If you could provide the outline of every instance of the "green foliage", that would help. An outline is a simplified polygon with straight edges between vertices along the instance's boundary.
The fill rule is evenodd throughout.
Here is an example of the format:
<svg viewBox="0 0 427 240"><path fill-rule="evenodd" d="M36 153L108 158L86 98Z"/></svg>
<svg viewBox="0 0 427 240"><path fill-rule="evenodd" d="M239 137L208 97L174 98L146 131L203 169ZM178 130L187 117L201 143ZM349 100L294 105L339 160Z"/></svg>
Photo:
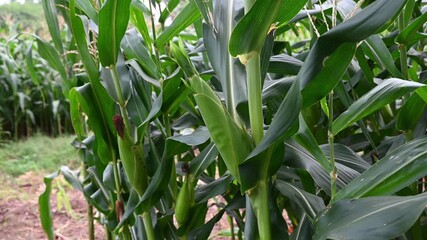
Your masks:
<svg viewBox="0 0 427 240"><path fill-rule="evenodd" d="M74 136L66 135L55 138L51 138L47 136L40 135L36 135L26 140L21 140L17 142L9 142L0 147L0 170L1 172L11 176L16 177L30 171L44 172L43 173L55 171L59 167L63 165L70 165L70 167L77 167L80 165L79 161L79 157L77 152L70 143L74 140Z"/></svg>
<svg viewBox="0 0 427 240"><path fill-rule="evenodd" d="M3 130L10 132L10 137L17 139L22 136L31 136L33 132L39 131L53 135L59 135L67 132L71 132L71 123L69 117L69 104L63 93L65 87L62 83L56 71L47 65L46 60L41 57L46 55L45 51L40 55L36 52L43 49L48 44L40 39L37 47L32 40L26 36L22 36L8 40L0 39L0 96L0 113L3 119L2 126ZM63 78L66 73L63 66L61 67Z"/></svg>
<svg viewBox="0 0 427 240"><path fill-rule="evenodd" d="M40 54L59 74L71 107L71 119L78 136L76 144L84 162L83 180L73 175L65 168L46 178L46 192L40 196L41 218L48 236L53 232L48 204L50 181L61 172L103 216L102 222L113 239L206 239L224 214L237 223L230 226L233 238L237 226L237 237L248 239L385 239L394 238L423 239L427 234L422 228L426 205L425 184L417 181L427 175L427 152L426 69L424 49L425 2L412 0L342 1L316 1L261 1L189 0L180 4L176 1L130 1L106 0L99 6L88 0L58 1L72 38L69 44L62 44L64 51L78 51L77 58L60 59L62 49L54 19L49 26L55 45L37 40ZM213 218L205 219L212 201L219 209ZM68 67L78 62L84 66L84 72L69 71ZM56 9L45 7L48 19L55 18ZM296 229L294 233L289 232L284 220L289 220ZM288 43L292 30L300 36ZM285 209L289 219L282 217ZM156 12L161 19L153 19Z"/></svg>
<svg viewBox="0 0 427 240"><path fill-rule="evenodd" d="M43 7L39 4L28 3L26 4L20 4L15 2L10 4L0 5L0 37L9 36L13 35L22 31L35 32L39 34L46 34L45 29Z"/></svg>

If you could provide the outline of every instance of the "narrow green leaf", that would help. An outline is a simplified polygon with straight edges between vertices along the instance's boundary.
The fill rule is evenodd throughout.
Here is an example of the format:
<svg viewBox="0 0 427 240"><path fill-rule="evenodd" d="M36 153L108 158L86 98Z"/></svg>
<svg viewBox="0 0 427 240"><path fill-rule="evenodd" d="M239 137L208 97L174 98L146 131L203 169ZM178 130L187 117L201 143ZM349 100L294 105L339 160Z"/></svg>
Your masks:
<svg viewBox="0 0 427 240"><path fill-rule="evenodd" d="M53 224L53 220L50 203L50 197L52 189L52 183L55 178L61 173L68 182L76 189L80 191L83 191L82 185L76 174L71 171L68 167L63 166L57 171L49 175L44 177L45 191L39 196L38 201L40 217L42 227L47 236L48 239L51 240L55 239Z"/></svg>
<svg viewBox="0 0 427 240"><path fill-rule="evenodd" d="M404 79L404 77L400 71L397 68L394 63L393 57L385 44L381 38L377 35L374 35L366 39L364 43L366 47L365 49L373 54L376 59L382 68L385 69L390 72L390 74L394 77Z"/></svg>
<svg viewBox="0 0 427 240"><path fill-rule="evenodd" d="M355 170L360 173L364 173L367 169L371 167L372 166L368 163L350 148L344 145L336 143L335 145L334 143L334 157L335 161ZM324 153L329 160L330 152L330 148L329 144L325 144L320 146L321 149Z"/></svg>
<svg viewBox="0 0 427 240"><path fill-rule="evenodd" d="M387 0L377 0L348 20L320 36L310 52L301 69L298 75L302 89L311 82L322 69L323 67L323 62L337 49L344 43L356 43L365 39L378 31L390 21L394 20L395 18L406 2L406 0L396 0L391 2Z"/></svg>
<svg viewBox="0 0 427 240"><path fill-rule="evenodd" d="M206 23L212 27L214 24L212 17L213 17L213 5L212 0L194 0L202 16Z"/></svg>
<svg viewBox="0 0 427 240"><path fill-rule="evenodd" d="M266 0L262 1L256 1L249 11L239 22L234 29L231 35L229 45L229 51L232 56L241 58L241 62L245 64L250 58L252 53L259 53L276 16L282 3L282 0Z"/></svg>
<svg viewBox="0 0 427 240"><path fill-rule="evenodd" d="M33 42L29 43L26 53L25 52L26 57L25 59L27 64L27 68L30 74L32 81L33 79L34 84L38 85L42 82L41 81L36 70L33 61L32 50L32 46Z"/></svg>
<svg viewBox="0 0 427 240"><path fill-rule="evenodd" d="M194 1L190 1L182 11L177 15L175 19L170 26L167 27L158 37L155 43L155 45L159 48L161 48L174 37L178 35L179 33L199 19L201 18L201 15L199 11L195 2Z"/></svg>
<svg viewBox="0 0 427 240"><path fill-rule="evenodd" d="M179 2L179 0L172 0L168 1L167 7L162 11L160 16L158 20L161 23L165 23L166 19L169 17L171 12L178 6Z"/></svg>
<svg viewBox="0 0 427 240"><path fill-rule="evenodd" d="M425 208L427 201L427 194L424 193L416 196L404 197L374 197L352 200L341 200L335 203L324 213L320 215L316 223L316 230L314 238L319 240L330 239L364 239L392 239L406 232L414 223Z"/></svg>
<svg viewBox="0 0 427 240"><path fill-rule="evenodd" d="M403 131L412 130L415 128L422 115L424 111L427 106L427 104L418 94L414 93L408 98L402 107L399 111L399 113L397 117L396 128Z"/></svg>
<svg viewBox="0 0 427 240"><path fill-rule="evenodd" d="M99 82L99 69L98 65L94 60L92 56L89 52L88 39L85 37L88 35L84 27L83 21L88 21L87 17L83 17L76 16L74 11L75 9L74 0L70 0L70 4L71 32L76 43L78 51L82 60L85 70L90 80L95 86L101 83L95 84L95 82Z"/></svg>
<svg viewBox="0 0 427 240"><path fill-rule="evenodd" d="M312 134L303 117L300 114L299 119L299 131L295 134L293 138L302 146L308 151L312 154L319 163L326 171L330 172L332 169L331 165L329 161L326 157L325 155L320 148L316 140Z"/></svg>
<svg viewBox="0 0 427 240"><path fill-rule="evenodd" d="M343 113L333 122L332 131L333 134L336 134L350 125L355 122L370 114L388 104L416 89L425 85L415 82L408 81L397 79L388 79L383 82L363 96L355 102Z"/></svg>
<svg viewBox="0 0 427 240"><path fill-rule="evenodd" d="M228 50L229 40L232 31L238 19L238 14L242 8L239 8L239 3L236 1L216 1L214 7L214 25L212 26L204 24L203 29L203 38L206 51L213 69L215 72L216 76L221 82L222 89L224 94L225 102L228 111L233 117L237 116L237 108L238 104L247 101L246 73L243 65L239 61L238 59L232 58Z"/></svg>
<svg viewBox="0 0 427 240"><path fill-rule="evenodd" d="M377 196L393 194L420 178L427 175L427 150L425 147L427 143L427 138L423 137L412 141L390 152L386 156L355 179L336 194L335 200L346 199L351 199L369 196Z"/></svg>
<svg viewBox="0 0 427 240"><path fill-rule="evenodd" d="M142 67L147 74L151 77L157 79L161 79L161 73L158 71L157 66L151 57L151 55L140 37L136 31L128 31L125 35L122 44L123 49L125 54L127 58L132 58L136 60Z"/></svg>
<svg viewBox="0 0 427 240"><path fill-rule="evenodd" d="M38 36L34 36L36 40L39 55L47 61L51 67L57 71L60 75L66 86L70 87L70 85L68 79L66 70L61 57L59 54L52 45L48 43L39 37Z"/></svg>
<svg viewBox="0 0 427 240"><path fill-rule="evenodd" d="M147 24L145 20L143 12L134 5L134 2L132 2L130 10L130 21L135 25L139 32L142 36L145 42L151 53L153 42L153 40L151 39Z"/></svg>
<svg viewBox="0 0 427 240"><path fill-rule="evenodd" d="M98 24L98 13L97 11L92 4L91 1L83 0L76 0L76 3L79 8L80 9L93 21L97 24Z"/></svg>
<svg viewBox="0 0 427 240"><path fill-rule="evenodd" d="M96 136L96 144L98 152L97 152L102 162L106 164L114 159L115 156L113 143L108 121L112 122L112 118L114 114L114 105L110 98L106 95L102 100L103 108L97 98L90 84L87 84L81 87L75 88L70 91L70 97L71 111L71 118L74 126L78 129L81 124L80 119L81 118L80 111L84 112L87 116L89 125ZM81 133L84 131L80 129L77 133ZM110 111L105 111L104 109L108 109Z"/></svg>
<svg viewBox="0 0 427 240"><path fill-rule="evenodd" d="M297 75L303 63L301 60L297 59L286 54L279 54L281 55L276 55L271 57L268 68L268 72L273 73L278 73L288 75Z"/></svg>
<svg viewBox="0 0 427 240"><path fill-rule="evenodd" d="M246 132L237 125L223 106L219 98L218 97L209 86L209 85L197 76L195 76L190 79L191 86L196 94L195 98L200 110L206 125L209 130L211 137L215 143L227 167L235 178L239 180L238 164L244 160L251 150L252 144L249 137Z"/></svg>
<svg viewBox="0 0 427 240"><path fill-rule="evenodd" d="M106 0L103 5L99 12L99 27L98 46L100 62L104 67L108 67L115 64L117 60L120 49L120 44L123 37L125 33L127 28L130 15L130 6L131 0Z"/></svg>
<svg viewBox="0 0 427 240"><path fill-rule="evenodd" d="M283 27L284 26L290 22L303 8L308 1L309 0L282 0L282 4L281 5L278 13L274 22L275 23L277 28Z"/></svg>
<svg viewBox="0 0 427 240"><path fill-rule="evenodd" d="M316 74L315 78L311 80L308 84L304 86L301 93L303 98L303 108L310 106L320 100L327 96L330 91L335 88L336 84L339 82L346 71L353 58L356 48L356 43L345 43L340 46L329 56L324 59L322 63L322 67L321 71Z"/></svg>
<svg viewBox="0 0 427 240"><path fill-rule="evenodd" d="M293 202L303 209L306 214L313 220L316 218L317 214L326 208L325 203L324 205L323 199L317 196L306 192L300 189L295 186L284 181L278 180L276 183L276 187L284 197L285 195L289 200Z"/></svg>
<svg viewBox="0 0 427 240"><path fill-rule="evenodd" d="M396 42L399 43L407 45L408 47L417 42L420 40L427 38L427 34L418 32L420 29L422 32L422 27L425 22L427 22L427 13L424 13L419 17L412 22L401 32L400 32L396 38Z"/></svg>
<svg viewBox="0 0 427 240"><path fill-rule="evenodd" d="M59 175L59 171L45 177L44 180L45 186L45 190L39 197L38 201L40 217L41 222L43 229L46 234L48 239L50 240L54 240L55 236L53 226L53 219L51 210L50 205L50 197L52 186L52 182L54 178L55 178Z"/></svg>
<svg viewBox="0 0 427 240"><path fill-rule="evenodd" d="M58 14L56 10L55 1L53 0L42 0L42 3L45 15L46 20L49 30L51 36L53 41L56 48L59 52L62 55L64 51L62 43L61 35L59 27L58 17Z"/></svg>

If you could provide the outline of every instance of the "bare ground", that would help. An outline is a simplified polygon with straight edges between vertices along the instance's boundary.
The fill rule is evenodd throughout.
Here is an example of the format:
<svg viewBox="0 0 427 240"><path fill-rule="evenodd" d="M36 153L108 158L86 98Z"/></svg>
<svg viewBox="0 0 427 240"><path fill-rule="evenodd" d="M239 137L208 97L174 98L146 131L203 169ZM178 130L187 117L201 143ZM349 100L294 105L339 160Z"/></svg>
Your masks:
<svg viewBox="0 0 427 240"><path fill-rule="evenodd" d="M38 197L44 190L43 175L30 172L15 179L9 179L4 176L0 176L0 179L3 183L0 189L0 238L5 240L14 239L20 240L21 239L47 239L40 224L38 208ZM72 209L67 211L63 208L57 210L57 194L58 190L54 188L51 197L52 212L54 217L54 224L56 239L72 240L88 239L87 222L86 214L87 216L86 202L82 194L76 190L70 189L65 185L67 196ZM104 230L100 225L96 225L95 232L96 239L105 239Z"/></svg>
<svg viewBox="0 0 427 240"><path fill-rule="evenodd" d="M0 240L8 240L12 239L21 240L31 240L46 239L46 236L42 229L39 217L38 204L38 196L44 191L43 174L39 173L29 172L15 179L10 178L0 174L0 181L3 183L0 189ZM64 180L60 181L60 186L64 188L71 207L72 211L66 211L63 207L58 211L57 206L58 187L54 182L51 197L51 203L56 240L84 240L88 239L87 215L87 206L83 194L67 185ZM220 234L223 230L228 231L229 225L225 214L222 219L216 224L210 239L221 240L230 239ZM105 235L103 227L96 223L95 232L96 239L105 239ZM217 206L211 205L206 218L206 221L210 220L218 211Z"/></svg>

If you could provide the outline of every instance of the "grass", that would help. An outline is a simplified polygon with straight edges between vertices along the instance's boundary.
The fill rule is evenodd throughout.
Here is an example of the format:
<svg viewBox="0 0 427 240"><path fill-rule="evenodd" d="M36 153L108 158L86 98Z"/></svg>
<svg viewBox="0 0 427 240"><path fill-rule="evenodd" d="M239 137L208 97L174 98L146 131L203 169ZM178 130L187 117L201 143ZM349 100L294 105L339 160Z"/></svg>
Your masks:
<svg viewBox="0 0 427 240"><path fill-rule="evenodd" d="M10 142L0 147L0 173L13 177L17 177L30 171L42 173L49 173L57 170L60 166L65 165L75 168L79 166L79 158L77 150L70 145L74 138L75 137L70 135L54 138L40 135L36 135L26 140L22 140L17 142Z"/></svg>

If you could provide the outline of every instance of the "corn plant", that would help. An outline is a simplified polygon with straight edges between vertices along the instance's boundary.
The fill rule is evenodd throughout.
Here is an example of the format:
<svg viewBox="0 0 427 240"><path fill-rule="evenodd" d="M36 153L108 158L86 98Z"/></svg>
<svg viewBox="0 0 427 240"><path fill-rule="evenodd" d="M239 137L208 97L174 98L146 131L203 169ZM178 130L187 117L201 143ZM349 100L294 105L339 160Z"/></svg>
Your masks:
<svg viewBox="0 0 427 240"><path fill-rule="evenodd" d="M26 35L18 35L7 40L2 38L0 42L1 47L0 52L0 92L1 96L0 103L0 112L4 120L2 124L3 128L11 133L11 136L16 139L22 136L31 136L33 132L39 131L50 134L54 136L66 132L72 132L71 122L69 116L69 104L63 93L64 86L62 85L57 71L48 65L45 59L37 53L38 49L46 51L38 45L48 44L40 39L38 44L34 44L33 38Z"/></svg>
<svg viewBox="0 0 427 240"><path fill-rule="evenodd" d="M84 167L80 174L63 167L60 172L77 188L83 192L91 206L101 213L100 221L105 227L109 238L132 239L207 239L218 221L226 214L229 221L231 239L388 239L397 238L424 239L426 233L422 226L427 198L424 177L427 173L426 105L424 24L427 20L423 1L409 0L343 1L271 0L152 1L146 2L126 0L86 1L63 1L43 0L55 48L59 51L61 45L56 22L56 5L60 9L69 27L74 48L85 71L76 75L79 85L68 92L74 129L78 136L75 144L82 152ZM55 174L45 178L47 188L39 200L43 227L50 239L55 238L49 207L50 184ZM207 219L207 210L213 211L212 204L218 209L213 218ZM90 206L89 217L91 230L93 218ZM172 15L174 19L166 25Z"/></svg>

